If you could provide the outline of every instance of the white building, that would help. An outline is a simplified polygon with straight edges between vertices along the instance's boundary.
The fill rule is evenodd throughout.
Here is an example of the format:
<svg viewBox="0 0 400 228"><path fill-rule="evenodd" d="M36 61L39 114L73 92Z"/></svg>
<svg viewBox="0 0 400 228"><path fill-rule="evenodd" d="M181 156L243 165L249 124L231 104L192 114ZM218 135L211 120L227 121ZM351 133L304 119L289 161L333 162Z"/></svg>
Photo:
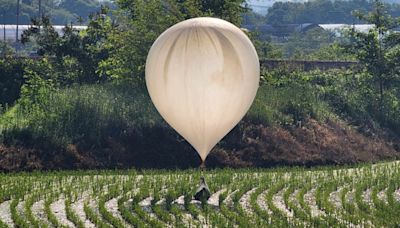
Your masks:
<svg viewBox="0 0 400 228"><path fill-rule="evenodd" d="M0 25L0 40L3 41L5 40L10 42L14 42L16 41L17 27L16 25ZM28 30L31 25L19 25L18 28L18 39L20 39L23 32L23 31ZM54 25L55 31L59 33L61 36L63 33L63 27L64 29L65 25ZM87 28L87 26L74 26L72 27L78 30L83 30Z"/></svg>
<svg viewBox="0 0 400 228"><path fill-rule="evenodd" d="M367 33L370 29L374 28L374 25L372 24L356 24L352 25L348 24L317 24L325 30L328 31L332 32L338 36L341 36L343 30L346 29L353 29L359 32Z"/></svg>

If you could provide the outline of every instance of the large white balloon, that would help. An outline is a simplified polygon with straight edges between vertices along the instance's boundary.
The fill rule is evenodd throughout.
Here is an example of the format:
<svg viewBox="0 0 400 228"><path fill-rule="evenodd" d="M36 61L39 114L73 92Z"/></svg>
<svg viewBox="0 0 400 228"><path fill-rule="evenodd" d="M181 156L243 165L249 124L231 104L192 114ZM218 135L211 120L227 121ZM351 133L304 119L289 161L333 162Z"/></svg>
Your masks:
<svg viewBox="0 0 400 228"><path fill-rule="evenodd" d="M163 118L196 149L203 161L205 160L210 151L243 117L250 107L255 97L259 84L259 60L255 48L247 36L238 27L224 20L204 17L191 19L179 23L173 26L160 35L151 48L147 58L146 69L146 83L151 98L155 106Z"/></svg>

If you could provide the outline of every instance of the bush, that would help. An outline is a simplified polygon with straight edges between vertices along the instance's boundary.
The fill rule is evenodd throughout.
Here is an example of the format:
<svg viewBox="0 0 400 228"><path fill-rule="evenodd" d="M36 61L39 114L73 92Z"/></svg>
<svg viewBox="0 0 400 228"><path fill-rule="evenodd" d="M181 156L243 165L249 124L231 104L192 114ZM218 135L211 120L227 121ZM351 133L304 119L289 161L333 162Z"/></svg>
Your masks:
<svg viewBox="0 0 400 228"><path fill-rule="evenodd" d="M23 75L25 60L21 59L16 59L12 57L7 57L0 60L0 106L12 105L19 97L20 93L20 89L25 80L24 81Z"/></svg>
<svg viewBox="0 0 400 228"><path fill-rule="evenodd" d="M329 117L336 117L344 120L353 125L363 128L367 127L370 130L381 126L390 129L400 135L400 121L397 114L399 110L400 98L398 88L385 89L382 111L378 92L372 88L369 82L372 76L366 71L354 69L350 70L336 69L325 71L316 70L308 72L298 70L283 66L274 70L262 72L262 83L256 99L253 106L248 115L252 121L260 122L269 125L275 124L290 125L311 118L319 120L323 120Z"/></svg>
<svg viewBox="0 0 400 228"><path fill-rule="evenodd" d="M310 118L323 120L330 116L330 108L323 100L319 99L319 95L315 92L314 92L310 86L294 85L280 87L269 85L262 85L259 89L257 96L252 107L247 115L247 119L251 120L252 122L261 123L271 126L272 125L295 125L300 121L305 121Z"/></svg>

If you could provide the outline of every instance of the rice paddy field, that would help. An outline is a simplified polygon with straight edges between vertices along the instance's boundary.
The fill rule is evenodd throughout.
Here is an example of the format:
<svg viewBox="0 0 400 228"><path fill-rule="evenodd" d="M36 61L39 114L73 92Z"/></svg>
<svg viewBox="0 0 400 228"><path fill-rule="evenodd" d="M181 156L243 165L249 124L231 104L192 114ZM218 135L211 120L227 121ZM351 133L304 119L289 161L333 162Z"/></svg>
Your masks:
<svg viewBox="0 0 400 228"><path fill-rule="evenodd" d="M175 171L148 170L142 171L131 170L119 171L70 171L0 174L0 227L400 227L400 162L387 162L373 165L362 165L354 167L337 167L306 169L298 168L260 169L229 169L207 170L204 174L212 194L209 200L202 202L193 200L192 196L198 187L201 173L197 170Z"/></svg>

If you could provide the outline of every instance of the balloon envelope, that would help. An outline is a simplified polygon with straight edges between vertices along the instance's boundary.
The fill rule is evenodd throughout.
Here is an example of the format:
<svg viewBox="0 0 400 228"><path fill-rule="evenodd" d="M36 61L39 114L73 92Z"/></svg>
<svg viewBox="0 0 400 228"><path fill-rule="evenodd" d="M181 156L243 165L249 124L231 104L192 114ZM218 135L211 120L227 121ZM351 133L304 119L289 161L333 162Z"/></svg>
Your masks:
<svg viewBox="0 0 400 228"><path fill-rule="evenodd" d="M243 117L251 106L257 91L259 83L259 61L255 48L249 39L238 27L224 20L213 18L194 18L179 23L173 26L160 35L151 48L147 58L146 67L146 84L151 98L155 106L163 118L196 149L203 161L211 150Z"/></svg>

